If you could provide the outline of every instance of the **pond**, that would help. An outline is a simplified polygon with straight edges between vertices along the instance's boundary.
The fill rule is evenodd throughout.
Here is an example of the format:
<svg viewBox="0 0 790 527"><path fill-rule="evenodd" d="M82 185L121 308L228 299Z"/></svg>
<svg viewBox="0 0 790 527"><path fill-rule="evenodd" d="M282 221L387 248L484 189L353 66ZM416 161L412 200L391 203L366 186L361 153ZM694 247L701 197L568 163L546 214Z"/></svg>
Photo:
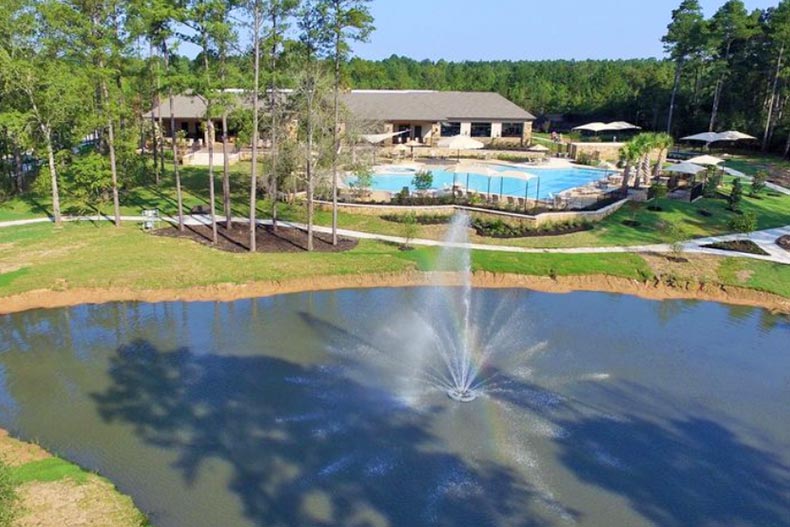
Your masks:
<svg viewBox="0 0 790 527"><path fill-rule="evenodd" d="M423 376L408 376L423 362L419 342L457 327L454 315L429 304L436 288L406 288L306 293L224 303L123 303L26 312L0 317L0 425L113 480L159 527L242 526L438 526L787 525L790 514L790 321L763 310L689 301L654 301L602 293L543 294L524 290L472 290L469 321L477 342L494 349L484 368L489 379L473 401L461 404L422 380L441 373L423 363Z"/></svg>

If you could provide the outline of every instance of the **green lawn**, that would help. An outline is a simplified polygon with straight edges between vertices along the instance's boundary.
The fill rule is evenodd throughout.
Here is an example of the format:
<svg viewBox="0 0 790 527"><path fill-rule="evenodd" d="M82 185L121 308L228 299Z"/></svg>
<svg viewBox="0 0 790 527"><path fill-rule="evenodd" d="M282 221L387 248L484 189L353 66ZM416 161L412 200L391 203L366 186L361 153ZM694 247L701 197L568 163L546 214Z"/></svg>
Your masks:
<svg viewBox="0 0 790 527"><path fill-rule="evenodd" d="M720 283L750 288L773 293L790 298L790 265L782 265L764 261L738 258L725 258L720 265L718 272Z"/></svg>
<svg viewBox="0 0 790 527"><path fill-rule="evenodd" d="M126 288L134 290L174 289L221 284L237 284L328 276L406 272L412 270L436 270L437 248L422 248L405 252L391 244L362 240L356 248L344 253L230 254L193 242L148 234L129 224L117 228L105 223L86 223L68 224L58 230L48 223L0 230L0 297L38 289L60 290L78 288ZM642 256L634 254L521 254L486 251L472 251L473 270L543 276L560 276L600 274L643 281L655 273ZM702 265L709 267L721 283L754 288L790 297L790 267L743 259L718 259L709 257ZM665 262L661 273L693 274L697 271Z"/></svg>

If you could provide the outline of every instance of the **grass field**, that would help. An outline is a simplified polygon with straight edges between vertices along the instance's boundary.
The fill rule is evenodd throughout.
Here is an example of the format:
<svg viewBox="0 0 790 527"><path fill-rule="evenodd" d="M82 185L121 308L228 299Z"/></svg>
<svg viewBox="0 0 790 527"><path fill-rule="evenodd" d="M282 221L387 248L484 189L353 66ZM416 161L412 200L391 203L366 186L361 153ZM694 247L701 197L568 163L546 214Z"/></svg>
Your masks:
<svg viewBox="0 0 790 527"><path fill-rule="evenodd" d="M404 251L392 244L363 240L353 250L343 253L230 254L190 241L151 235L130 224L117 228L105 223L96 224L85 222L57 229L47 223L0 230L0 297L37 289L63 290L78 288L125 288L136 290L176 289L219 284L240 284L316 277L406 272L412 270L435 271L437 248L426 248ZM476 271L544 276L605 275L645 281L656 275L674 274L695 279L703 267L720 283L749 287L790 297L790 267L749 260L710 257L694 267L672 264L664 257L655 257L663 262L659 269L645 256L619 253L603 254L523 254L473 250L471 263Z"/></svg>

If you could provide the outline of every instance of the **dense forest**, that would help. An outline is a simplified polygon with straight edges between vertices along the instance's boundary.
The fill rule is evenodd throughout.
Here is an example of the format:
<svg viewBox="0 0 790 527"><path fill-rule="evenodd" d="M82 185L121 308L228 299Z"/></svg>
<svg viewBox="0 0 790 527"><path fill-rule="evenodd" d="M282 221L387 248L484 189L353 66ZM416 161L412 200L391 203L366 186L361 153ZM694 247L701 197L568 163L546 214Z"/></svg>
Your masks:
<svg viewBox="0 0 790 527"><path fill-rule="evenodd" d="M569 126L588 120L628 120L654 131L667 131L676 136L710 130L738 129L758 137L762 148L787 155L790 150L790 60L790 0L781 0L772 8L749 12L741 0L729 0L707 19L697 0L682 0L674 11L663 40L667 58L600 61L506 61L472 62L418 61L396 56L378 62L351 57L354 43L372 38L375 23L369 10L370 0L4 0L0 16L0 199L32 191L51 193L56 220L60 191L88 202L112 200L117 224L119 191L139 184L174 185L183 228L178 158L181 137L163 137L165 115L156 122L144 117L147 111L177 94L189 92L205 100L208 109L204 126L217 141L208 142L210 160L215 148L228 148L228 129L238 132L239 145L252 149L250 203L255 203L259 191L273 198L271 214L276 214L277 189L286 183L307 192L308 217L312 217L312 195L330 184L329 196L336 200L338 172L350 167L338 124L343 113L337 94L346 88L368 88L497 91L555 126ZM253 109L235 107L229 89L245 89L253 103ZM225 213L230 210L227 167L222 167L221 186ZM185 42L198 49L197 57L187 59L179 51ZM215 192L215 166L209 165L207 187ZM294 90L285 102L275 95L283 86ZM287 127L299 122L295 135ZM265 156L258 150L265 138Z"/></svg>
<svg viewBox="0 0 790 527"><path fill-rule="evenodd" d="M615 117L636 121L648 128L658 128L665 122L674 69L670 62L656 59L563 61L507 61L473 62L417 61L403 57L394 56L381 61L369 61L356 58L351 60L347 69L349 84L355 88L378 89L421 89L479 91L496 91L539 116L550 114L566 114L571 121Z"/></svg>

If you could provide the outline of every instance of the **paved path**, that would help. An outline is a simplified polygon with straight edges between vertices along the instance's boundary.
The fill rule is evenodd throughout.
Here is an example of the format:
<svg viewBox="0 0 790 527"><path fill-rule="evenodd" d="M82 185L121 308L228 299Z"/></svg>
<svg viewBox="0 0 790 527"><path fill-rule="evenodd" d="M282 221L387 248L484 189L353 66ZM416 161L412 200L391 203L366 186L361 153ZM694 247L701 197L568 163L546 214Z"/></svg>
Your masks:
<svg viewBox="0 0 790 527"><path fill-rule="evenodd" d="M790 253L777 246L774 240L783 235L790 235L790 225L785 227L770 229L744 234L734 234L694 239L683 243L683 250L687 252L749 258L786 264L790 265ZM413 245L451 247L485 251L534 254L596 254L619 253L667 253L673 250L671 244L656 244L625 246L582 247L566 248L537 248L471 243L457 243L426 239L412 239L409 243ZM716 242L737 240L738 239L749 239L766 251L768 256L711 249L702 246ZM392 243L405 244L406 238L344 229L338 229L338 235L345 237L383 241ZM52 222L50 217L0 222L0 228L11 227ZM75 216L63 217L64 221L72 222L87 221L113 221L110 216ZM187 215L184 223L188 225L210 225L210 217L203 215ZM150 219L142 216L121 216L121 221L142 222ZM294 228L307 229L305 224L295 222L279 221L280 225ZM331 233L331 227L314 226L314 232ZM161 220L176 224L177 218L164 216ZM249 218L233 218L234 222L247 223ZM258 220L259 225L270 225L272 220Z"/></svg>

